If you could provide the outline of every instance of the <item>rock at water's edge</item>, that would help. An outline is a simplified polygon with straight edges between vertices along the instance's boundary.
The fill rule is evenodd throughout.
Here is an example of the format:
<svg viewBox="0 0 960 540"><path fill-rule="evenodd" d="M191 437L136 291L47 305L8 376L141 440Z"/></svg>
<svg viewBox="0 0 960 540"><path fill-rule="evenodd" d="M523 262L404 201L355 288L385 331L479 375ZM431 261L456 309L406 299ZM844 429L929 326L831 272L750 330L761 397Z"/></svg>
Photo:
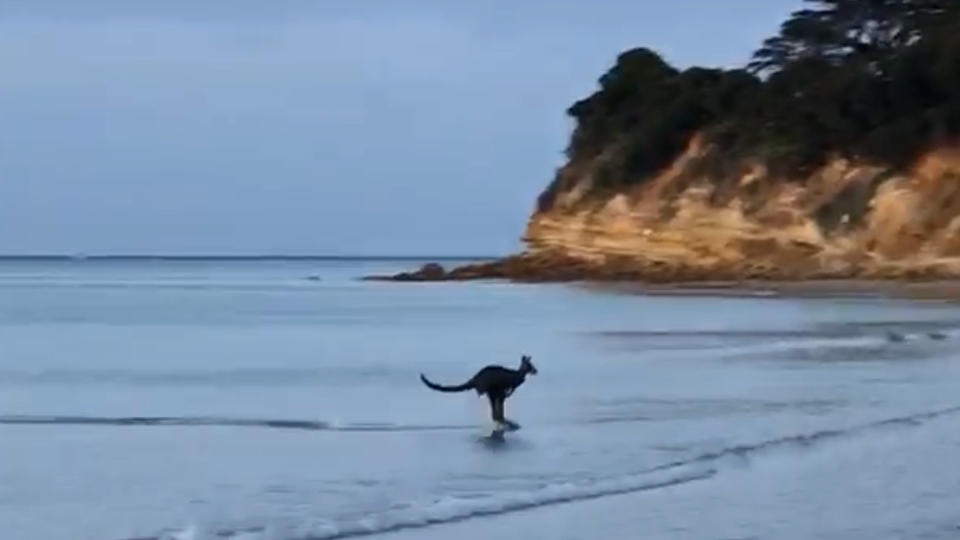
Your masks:
<svg viewBox="0 0 960 540"><path fill-rule="evenodd" d="M410 272L403 272L390 276L369 276L363 279L371 280L394 281L440 281L448 278L448 275L443 266L437 263L426 263L417 270Z"/></svg>

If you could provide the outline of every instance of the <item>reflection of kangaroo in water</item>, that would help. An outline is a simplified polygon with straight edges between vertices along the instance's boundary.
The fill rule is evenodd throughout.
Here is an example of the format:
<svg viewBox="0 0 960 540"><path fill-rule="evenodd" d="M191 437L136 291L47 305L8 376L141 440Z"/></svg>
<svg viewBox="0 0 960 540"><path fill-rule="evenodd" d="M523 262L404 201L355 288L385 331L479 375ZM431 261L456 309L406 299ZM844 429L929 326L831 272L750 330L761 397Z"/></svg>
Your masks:
<svg viewBox="0 0 960 540"><path fill-rule="evenodd" d="M466 382L456 386L444 386L429 381L422 373L420 377L423 383L432 389L443 392L460 392L473 389L480 395L486 394L490 402L492 419L496 422L502 424L510 424L513 428L518 427L504 418L504 402L525 380L527 374L537 374L537 368L532 364L530 356L523 355L519 369L511 369L496 365L490 365L483 368Z"/></svg>

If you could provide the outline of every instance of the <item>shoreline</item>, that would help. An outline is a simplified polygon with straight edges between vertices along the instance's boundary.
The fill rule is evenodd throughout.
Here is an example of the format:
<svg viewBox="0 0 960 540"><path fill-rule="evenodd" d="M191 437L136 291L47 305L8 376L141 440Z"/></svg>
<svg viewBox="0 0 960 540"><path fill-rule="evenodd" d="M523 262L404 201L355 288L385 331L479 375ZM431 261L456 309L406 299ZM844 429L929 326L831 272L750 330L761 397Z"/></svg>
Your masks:
<svg viewBox="0 0 960 540"><path fill-rule="evenodd" d="M840 298L883 297L928 301L960 302L960 279L928 280L920 281L849 278L851 279L819 279L788 281L769 281L759 280L690 282L669 284L584 282L580 285L588 289L624 294L679 296L693 295L702 296L746 297Z"/></svg>
<svg viewBox="0 0 960 540"><path fill-rule="evenodd" d="M544 259L522 254L494 260L446 269L438 263L429 263L416 270L390 275L375 275L361 277L367 281L413 282L504 281L515 283L565 283L592 290L622 294L665 295L675 296L696 295L739 297L766 297L845 298L875 296L931 301L960 301L960 276L940 276L935 273L916 269L912 277L908 271L896 277L838 276L752 276L740 278L726 275L711 280L706 270L658 267L644 269L614 265L587 265L583 261L559 260L554 258Z"/></svg>

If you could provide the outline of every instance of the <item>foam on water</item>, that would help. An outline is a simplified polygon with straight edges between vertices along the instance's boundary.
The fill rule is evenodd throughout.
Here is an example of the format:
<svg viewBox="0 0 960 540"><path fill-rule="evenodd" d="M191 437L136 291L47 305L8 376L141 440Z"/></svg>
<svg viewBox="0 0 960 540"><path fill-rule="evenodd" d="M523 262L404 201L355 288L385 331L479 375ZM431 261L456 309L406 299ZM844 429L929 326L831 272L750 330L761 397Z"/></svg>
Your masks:
<svg viewBox="0 0 960 540"><path fill-rule="evenodd" d="M195 524L182 530L164 532L155 540L211 540L215 538L225 538L233 540L329 540L369 535L454 522L472 518L510 513L545 506L662 488L709 478L716 473L711 467L674 467L667 471L660 471L590 482L547 484L537 491L517 492L467 498L450 496L419 504L405 505L401 508L364 516L358 519L313 521L297 526L235 530L223 530L201 535Z"/></svg>
<svg viewBox="0 0 960 540"><path fill-rule="evenodd" d="M23 415L0 415L0 425L33 425L66 426L73 425L122 427L127 426L190 426L251 427L326 431L361 432L420 431L461 430L475 429L475 426L466 425L422 424L424 425L364 422L360 423L347 423L334 420L330 421L288 419L237 418L225 417L155 417L141 416L119 417Z"/></svg>
<svg viewBox="0 0 960 540"><path fill-rule="evenodd" d="M659 489L712 478L726 468L741 467L751 459L778 452L815 448L829 442L857 437L882 430L915 427L943 417L960 414L960 406L885 419L842 429L824 430L728 447L613 478L595 479L577 482L546 483L538 490L509 492L472 497L447 496L423 503L403 504L386 511L351 519L316 519L293 525L249 527L237 530L221 530L204 533L194 524L181 530L167 531L154 538L137 540L212 540L216 538L234 540L329 540L363 536L450 523L476 518L500 515L541 507Z"/></svg>

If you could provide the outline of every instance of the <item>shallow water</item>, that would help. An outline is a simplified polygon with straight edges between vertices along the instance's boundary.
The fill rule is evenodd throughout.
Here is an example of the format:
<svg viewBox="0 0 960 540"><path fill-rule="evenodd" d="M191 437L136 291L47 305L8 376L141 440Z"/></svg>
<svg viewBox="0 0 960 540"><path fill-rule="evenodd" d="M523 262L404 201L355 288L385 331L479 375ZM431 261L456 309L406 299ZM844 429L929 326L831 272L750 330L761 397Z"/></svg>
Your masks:
<svg viewBox="0 0 960 540"><path fill-rule="evenodd" d="M355 277L415 267L412 261L191 261L145 260L11 261L0 261L0 516L5 538L115 540L137 538L319 539L361 535L467 536L586 538L635 532L658 538L786 537L793 538L953 538L960 520L960 475L950 460L960 448L952 427L960 418L960 309L948 303L918 303L866 297L841 299L621 295L567 285L515 285L495 282L408 284L357 281ZM521 354L531 354L539 370L507 403L507 415L524 426L501 441L489 440L486 403L473 394L438 394L418 382L420 371L439 381L458 384L486 363L516 364ZM888 329L908 335L902 344L886 341ZM945 341L927 338L933 330L947 333Z"/></svg>

